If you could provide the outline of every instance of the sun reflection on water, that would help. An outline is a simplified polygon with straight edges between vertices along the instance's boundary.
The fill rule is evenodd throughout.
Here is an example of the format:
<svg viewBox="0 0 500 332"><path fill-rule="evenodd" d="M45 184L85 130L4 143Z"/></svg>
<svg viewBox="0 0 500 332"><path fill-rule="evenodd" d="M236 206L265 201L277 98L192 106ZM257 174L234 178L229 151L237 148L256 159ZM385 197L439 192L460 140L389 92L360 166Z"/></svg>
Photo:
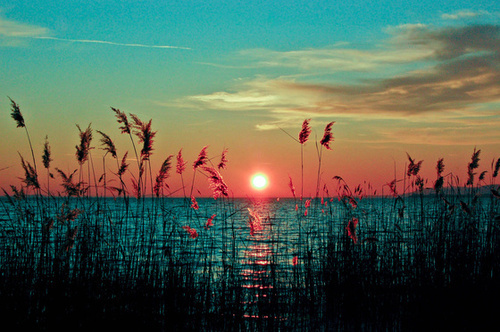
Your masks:
<svg viewBox="0 0 500 332"><path fill-rule="evenodd" d="M250 223L258 219L259 227L252 227L247 238L249 245L245 248L243 257L240 262L243 267L240 272L242 278L242 282L241 286L244 291L244 295L242 303L246 309L243 315L244 319L258 319L278 318L273 315L273 295L272 275L275 263L275 250L271 236L271 231L272 227L270 218L266 215L266 211L263 210L263 205L255 204L257 211L250 211Z"/></svg>

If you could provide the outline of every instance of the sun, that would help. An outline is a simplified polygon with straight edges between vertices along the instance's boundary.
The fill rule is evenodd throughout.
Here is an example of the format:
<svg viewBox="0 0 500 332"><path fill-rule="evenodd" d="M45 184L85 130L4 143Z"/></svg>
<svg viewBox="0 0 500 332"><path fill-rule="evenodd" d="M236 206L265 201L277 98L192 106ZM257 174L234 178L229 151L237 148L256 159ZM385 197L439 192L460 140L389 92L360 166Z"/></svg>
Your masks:
<svg viewBox="0 0 500 332"><path fill-rule="evenodd" d="M252 187L258 190L261 190L266 188L268 184L268 180L266 176L264 174L260 174L260 173L252 176L251 181Z"/></svg>

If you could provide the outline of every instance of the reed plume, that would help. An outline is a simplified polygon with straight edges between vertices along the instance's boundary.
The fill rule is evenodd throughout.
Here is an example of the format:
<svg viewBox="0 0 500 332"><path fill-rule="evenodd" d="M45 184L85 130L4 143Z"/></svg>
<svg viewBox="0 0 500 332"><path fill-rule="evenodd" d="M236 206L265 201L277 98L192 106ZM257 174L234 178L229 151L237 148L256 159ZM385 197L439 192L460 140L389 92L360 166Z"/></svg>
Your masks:
<svg viewBox="0 0 500 332"><path fill-rule="evenodd" d="M500 158L498 158L496 162L495 167L493 173L493 178L496 178L498 175L500 168Z"/></svg>
<svg viewBox="0 0 500 332"><path fill-rule="evenodd" d="M291 191L294 198L296 197L295 192L295 188L293 184L291 176L289 174L289 187Z"/></svg>
<svg viewBox="0 0 500 332"><path fill-rule="evenodd" d="M63 171L57 168L56 169L56 170L60 175L62 179L62 185L65 191L68 196L73 196L77 197L81 196L85 193L87 189L84 187L83 182L74 183L73 181L73 177L77 170L73 171L72 173L68 175Z"/></svg>
<svg viewBox="0 0 500 332"><path fill-rule="evenodd" d="M91 149L90 145L93 137L92 132L91 126L90 123L86 130L82 131L79 125L78 124L76 125L79 131L80 141L80 145L75 146L76 148L76 154L77 160L80 165L82 165L88 160L89 150Z"/></svg>
<svg viewBox="0 0 500 332"><path fill-rule="evenodd" d="M133 138L132 137L132 131L131 133L132 126L128 120L128 119L127 115L123 112L116 108L111 107L111 108L115 113L115 115L119 124L123 124L118 128L120 129L122 134L128 134L132 144L135 153L136 159L138 166L138 168L140 168L140 164L138 155Z"/></svg>
<svg viewBox="0 0 500 332"><path fill-rule="evenodd" d="M125 197L126 193L125 188L126 187L125 183L123 180L123 176L127 170L129 165L127 162L128 150L123 156L123 157L120 163L118 161L118 157L116 160L116 165L118 169L117 173L120 183L121 188L113 187L110 188L118 192L118 195L124 194Z"/></svg>
<svg viewBox="0 0 500 332"><path fill-rule="evenodd" d="M417 175L417 177L415 181L415 186L416 184L417 188L421 194L423 192L424 184L424 180L421 176Z"/></svg>
<svg viewBox="0 0 500 332"><path fill-rule="evenodd" d="M100 141L102 146L104 146L102 149L106 152L103 157L103 168L104 172L101 178L104 178L104 190L106 193L107 189L107 182L106 163L105 165L106 158L105 158L108 153L115 159L116 159L118 164L117 155L117 153L115 145L111 138L108 135L101 131L97 130L98 133L102 136Z"/></svg>
<svg viewBox="0 0 500 332"><path fill-rule="evenodd" d="M181 148L178 153L177 156L176 173L180 174L181 176L184 171L185 171L187 162L185 162L182 156L182 148Z"/></svg>
<svg viewBox="0 0 500 332"><path fill-rule="evenodd" d="M355 245L358 241L358 238L356 232L357 227L359 220L356 218L352 218L348 223L348 224L346 227L347 233L354 243Z"/></svg>
<svg viewBox="0 0 500 332"><path fill-rule="evenodd" d="M193 169L195 169L196 171L197 168L202 166L206 164L208 160L207 157L207 151L208 146L204 146L200 152L197 159L196 160L193 164Z"/></svg>
<svg viewBox="0 0 500 332"><path fill-rule="evenodd" d="M199 206L197 202L195 197L193 196L191 196L191 208L195 209L193 210L198 210L199 208Z"/></svg>
<svg viewBox="0 0 500 332"><path fill-rule="evenodd" d="M168 173L171 167L171 160L173 156L174 155L169 155L164 161L161 166L160 170L156 178L154 188L154 192L157 197L159 196L160 190L163 186L165 180L169 177Z"/></svg>
<svg viewBox="0 0 500 332"><path fill-rule="evenodd" d="M471 158L471 162L468 165L468 176L467 185L468 185L472 186L474 181L474 177L476 173L473 171L479 167L479 163L480 159L479 157L481 150L477 150L474 147L474 151Z"/></svg>
<svg viewBox="0 0 500 332"><path fill-rule="evenodd" d="M198 233L197 233L196 229L192 228L189 226L182 226L183 229L189 234L190 238L195 239L198 237Z"/></svg>
<svg viewBox="0 0 500 332"><path fill-rule="evenodd" d="M65 224L66 222L73 221L84 211L81 210L76 208L72 209L69 208L67 204L63 203L59 211L56 216L57 221L61 224Z"/></svg>
<svg viewBox="0 0 500 332"><path fill-rule="evenodd" d="M110 137L106 134L101 131L97 130L98 133L102 136L100 141L103 146L103 150L107 151L106 152L106 154L109 153L111 154L113 158L117 158L117 151L114 143Z"/></svg>
<svg viewBox="0 0 500 332"><path fill-rule="evenodd" d="M21 187L19 190L13 185L10 185L13 195L16 200L25 200L26 196L24 192L24 190L22 186ZM9 203L14 206L15 206L15 203L14 202L7 191L3 188L2 189L2 190Z"/></svg>
<svg viewBox="0 0 500 332"><path fill-rule="evenodd" d="M409 159L410 163L408 166L407 173L408 176L414 175L415 176L419 173L423 160L419 161L420 162L415 163L415 160L411 158L409 154L407 152L408 161Z"/></svg>
<svg viewBox="0 0 500 332"><path fill-rule="evenodd" d="M306 143L308 139L311 132L311 129L309 123L311 119L305 119L303 122L301 132L300 130L299 136L299 140L300 144L302 144Z"/></svg>
<svg viewBox="0 0 500 332"><path fill-rule="evenodd" d="M320 141L319 157L317 177L316 193L316 197L319 195L320 185L321 170L322 160L322 147L324 147L328 150L332 150L330 146L330 143L334 140L333 136L331 132L332 126L336 122L332 121L325 126L324 134L322 139Z"/></svg>
<svg viewBox="0 0 500 332"><path fill-rule="evenodd" d="M209 219L208 217L205 227L205 229L207 229L211 226L213 226L213 221L216 216L216 214L213 214Z"/></svg>
<svg viewBox="0 0 500 332"><path fill-rule="evenodd" d="M50 166L50 162L54 160L51 157L51 151L48 140L48 136L46 136L44 144L44 147L42 157L42 161L45 168L48 169Z"/></svg>
<svg viewBox="0 0 500 332"><path fill-rule="evenodd" d="M16 121L17 127L17 128L21 128L25 127L25 123L24 118L22 114L19 106L15 101L10 98L9 99L11 103L11 117Z"/></svg>
<svg viewBox="0 0 500 332"><path fill-rule="evenodd" d="M194 170L192 179L192 183L190 192L190 196L192 196L192 193L194 188L194 184L196 172L197 168L198 168L205 165L206 164L208 160L207 155L207 151L208 146L204 146L201 150L198 156L198 157L193 164L193 170Z"/></svg>
<svg viewBox="0 0 500 332"><path fill-rule="evenodd" d="M134 193L136 198L139 199L141 198L141 194L142 190L141 191L140 183L139 183L133 178L132 177L131 182L133 190Z"/></svg>
<svg viewBox="0 0 500 332"><path fill-rule="evenodd" d="M312 200L308 199L305 202L304 206L305 210L304 215L306 218L308 214L308 208L310 207L311 201Z"/></svg>
<svg viewBox="0 0 500 332"><path fill-rule="evenodd" d="M334 140L333 136L331 132L332 127L335 122L333 121L329 123L328 123L325 128L323 137L320 142L320 144L326 148L326 149L331 150L330 143Z"/></svg>
<svg viewBox="0 0 500 332"><path fill-rule="evenodd" d="M442 158L440 158L437 163L436 168L437 174L437 178L434 184L434 189L438 195L442 188L444 183L444 179L442 175L442 174L444 170L444 159Z"/></svg>
<svg viewBox="0 0 500 332"><path fill-rule="evenodd" d="M35 189L40 189L37 172L34 168L29 162L25 161L23 157L19 154L21 159L21 163L25 173L25 177L23 181L28 187L32 187Z"/></svg>
<svg viewBox="0 0 500 332"><path fill-rule="evenodd" d="M396 182L397 182L395 178L394 180L393 180L389 183L387 183L387 187L388 186L391 193L394 197L397 197L398 195L396 187Z"/></svg>
<svg viewBox="0 0 500 332"><path fill-rule="evenodd" d="M126 171L129 165L126 161L128 154L128 150L124 155L121 161L120 165L118 169L118 174L121 178Z"/></svg>
<svg viewBox="0 0 500 332"><path fill-rule="evenodd" d="M142 143L142 147L140 157L138 161L139 174L138 181L133 185L136 192L136 197L138 198L142 197L142 193L146 186L143 182L142 178L145 170L145 162L149 161L152 154L154 138L157 132L152 131L152 121L150 118L149 122L143 122L138 116L134 114L129 114L133 121L132 129L134 134L139 138L139 143ZM151 172L151 165L149 164L150 174ZM153 191L153 185L151 182L151 188ZM136 154L137 157L137 151Z"/></svg>
<svg viewBox="0 0 500 332"><path fill-rule="evenodd" d="M220 162L219 162L218 166L217 166L219 170L221 169L225 169L228 161L226 156L229 149L225 148L222 153L221 156Z"/></svg>
<svg viewBox="0 0 500 332"><path fill-rule="evenodd" d="M143 146L141 150L141 160L149 160L150 155L152 154L153 148L153 144L154 140L153 139L157 132L153 131L151 127L152 125L152 120L150 120L147 123L142 121L135 115L131 113L131 116L134 122L135 135L139 138L139 143L143 143Z"/></svg>
<svg viewBox="0 0 500 332"><path fill-rule="evenodd" d="M228 196L227 187L227 186L224 181L222 175L215 169L211 167L206 166L203 168L205 172L209 173L208 180L210 184L210 187L212 190L214 200L221 196Z"/></svg>
<svg viewBox="0 0 500 332"><path fill-rule="evenodd" d="M176 173L180 174L182 187L184 198L186 197L185 184L184 186L183 172L185 171L187 162L184 161L182 154L182 148L181 148L178 153L177 156Z"/></svg>
<svg viewBox="0 0 500 332"><path fill-rule="evenodd" d="M24 128L26 133L31 152L34 170L37 172L36 160L34 155L34 151L32 145L29 133L19 106L16 102L9 97L9 99L11 103L11 116L16 122L17 128Z"/></svg>
<svg viewBox="0 0 500 332"><path fill-rule="evenodd" d="M300 199L302 199L303 195L304 185L304 165L303 150L303 146L307 141L311 132L311 127L310 129L309 123L311 119L305 119L303 122L301 131L299 133L299 142L301 145L301 195Z"/></svg>
<svg viewBox="0 0 500 332"><path fill-rule="evenodd" d="M481 172L480 176L479 177L479 181L483 181L484 180L487 173L486 169L485 171Z"/></svg>
<svg viewBox="0 0 500 332"><path fill-rule="evenodd" d="M50 178L54 176L52 174L49 170L51 161L54 161L51 157L51 151L50 146L48 140L48 136L46 136L45 139L44 143L44 147L42 157L42 161L43 165L47 170L47 191L50 196Z"/></svg>
<svg viewBox="0 0 500 332"><path fill-rule="evenodd" d="M129 122L128 123L128 118L126 114L125 113L120 111L119 109L111 107L111 108L116 114L117 119L118 123L122 124L122 126L118 128L121 130L121 133L131 134L131 126Z"/></svg>

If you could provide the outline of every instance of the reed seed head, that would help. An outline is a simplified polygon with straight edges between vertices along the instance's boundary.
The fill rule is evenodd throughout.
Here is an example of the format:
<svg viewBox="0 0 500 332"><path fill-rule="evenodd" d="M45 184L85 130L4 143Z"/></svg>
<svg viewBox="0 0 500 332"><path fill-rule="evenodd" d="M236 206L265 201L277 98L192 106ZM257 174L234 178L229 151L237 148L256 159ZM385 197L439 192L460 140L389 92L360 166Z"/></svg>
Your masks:
<svg viewBox="0 0 500 332"><path fill-rule="evenodd" d="M328 123L325 128L323 137L320 142L320 144L329 150L331 150L330 143L334 140L333 136L331 132L332 127L335 122L334 121L329 123Z"/></svg>
<svg viewBox="0 0 500 332"><path fill-rule="evenodd" d="M111 138L106 134L98 130L96 131L102 136L101 141L100 139L102 145L104 146L103 150L107 151L105 152L111 154L113 158L117 159L117 153L115 145Z"/></svg>
<svg viewBox="0 0 500 332"><path fill-rule="evenodd" d="M25 123L19 106L15 101L10 98L9 99L11 103L11 117L16 121L18 129L20 127L25 127Z"/></svg>
<svg viewBox="0 0 500 332"><path fill-rule="evenodd" d="M193 164L193 169L197 169L197 168L206 164L208 160L207 157L207 151L208 146L204 146L206 147L203 147L199 154L197 159Z"/></svg>
<svg viewBox="0 0 500 332"><path fill-rule="evenodd" d="M226 156L229 149L225 148L222 153L221 156L220 163L219 161L218 167L219 171L221 169L225 169L228 161Z"/></svg>
<svg viewBox="0 0 500 332"><path fill-rule="evenodd" d="M116 113L115 115L117 118L118 123L122 124L121 128L120 126L119 128L121 131L121 133L131 134L131 126L128 121L127 115L123 112L122 113L119 109L111 107L112 110Z"/></svg>
<svg viewBox="0 0 500 332"><path fill-rule="evenodd" d="M76 125L79 131L80 141L80 145L76 145L76 153L77 161L78 161L80 165L84 164L88 159L89 152L91 148L90 145L93 137L92 134L91 124L90 123L86 130L82 131L79 125Z"/></svg>
<svg viewBox="0 0 500 332"><path fill-rule="evenodd" d="M44 144L44 148L42 157L42 161L45 168L48 169L50 166L50 162L52 161L51 156L51 152L48 140L48 136L46 136Z"/></svg>
<svg viewBox="0 0 500 332"><path fill-rule="evenodd" d="M181 148L178 153L177 156L176 173L181 174L183 173L186 168L186 163L188 162L185 162L182 156L182 148Z"/></svg>
<svg viewBox="0 0 500 332"><path fill-rule="evenodd" d="M311 127L310 129L309 123L311 119L305 119L303 122L301 132L300 130L299 136L299 140L300 144L304 144L308 139L311 132Z"/></svg>

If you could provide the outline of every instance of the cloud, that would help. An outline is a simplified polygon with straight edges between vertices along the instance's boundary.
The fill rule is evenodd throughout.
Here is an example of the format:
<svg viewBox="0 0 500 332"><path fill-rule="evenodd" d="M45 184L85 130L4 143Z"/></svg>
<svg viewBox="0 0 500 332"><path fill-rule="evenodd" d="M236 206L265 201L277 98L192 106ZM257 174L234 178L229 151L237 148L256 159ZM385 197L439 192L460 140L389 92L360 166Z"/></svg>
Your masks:
<svg viewBox="0 0 500 332"><path fill-rule="evenodd" d="M302 70L311 70L318 69L330 73L335 72L358 71L372 71L388 65L409 63L426 59L432 55L430 50L423 48L418 45L412 48L404 47L397 45L385 45L385 47L369 50L363 50L351 48L311 49L282 52L265 49L258 49L242 51L241 55L256 62L256 66L261 67L277 67L292 68Z"/></svg>
<svg viewBox="0 0 500 332"><path fill-rule="evenodd" d="M498 144L499 138L497 133L500 123L498 119L495 121L491 121L482 124L479 128L473 124L464 124L457 126L438 125L428 126L421 126L413 127L401 124L400 128L388 128L380 129L377 135L381 141L390 142L396 142L406 144L450 145L463 145L468 146L476 144L481 145Z"/></svg>
<svg viewBox="0 0 500 332"><path fill-rule="evenodd" d="M182 49L189 50L192 48L185 47L165 45L149 45L134 43L120 43L107 41L87 39L72 39L60 38L44 36L34 36L31 38L50 40L79 43L89 43L102 44L118 46L131 47L151 48L168 49Z"/></svg>
<svg viewBox="0 0 500 332"><path fill-rule="evenodd" d="M499 101L498 89L500 85L500 26L488 25L438 29L420 25L399 27L399 32L391 42L397 45L406 44L410 49L415 45L419 47L418 55L403 57L397 60L393 49L384 58L384 51L370 52L359 52L351 50L351 54L361 54L371 63L375 63L383 59L404 73L387 77L365 78L353 84L344 84L324 82L299 81L294 79L270 78L262 76L238 86L234 92L219 91L211 94L192 96L187 99L200 108L242 111L255 110L292 110L319 113L341 113L372 114L389 113L416 114L433 111L442 111L467 108L477 104ZM401 63L411 64L424 59L423 66L405 71ZM292 52L282 52L281 57L289 59ZM278 51L268 51L274 54L278 64L280 57ZM315 54L331 54L330 51L318 50ZM313 54L312 50L298 54ZM337 68L336 63L331 66Z"/></svg>
<svg viewBox="0 0 500 332"><path fill-rule="evenodd" d="M43 36L49 33L49 29L41 27L17 22L5 19L0 17L0 36L7 37L18 37L16 38L25 37L34 37Z"/></svg>
<svg viewBox="0 0 500 332"><path fill-rule="evenodd" d="M80 43L87 43L111 45L115 46L147 48L170 49L180 49L189 50L192 48L178 46L164 45L149 45L137 43L120 43L107 41L88 39L74 39L60 38L49 36L50 30L46 28L17 22L5 19L0 17L0 37L15 38L29 38L41 40L49 40L65 42Z"/></svg>
<svg viewBox="0 0 500 332"><path fill-rule="evenodd" d="M449 20L455 20L468 18L472 18L480 16L484 14L484 12L477 12L469 10L460 10L462 11L457 11L452 14L443 14L442 13L441 18Z"/></svg>
<svg viewBox="0 0 500 332"><path fill-rule="evenodd" d="M308 50L284 52L265 50L251 50L246 52L250 61L258 59L267 65L285 68L298 66L305 72L323 68L325 72L344 69L348 74L360 70L369 70L382 66L388 72L378 71L376 77L371 73L354 81L350 80L342 82L339 78L331 79L311 75L307 80L302 77L279 76L275 77L262 75L235 86L232 91L217 91L210 94L191 96L183 100L184 106L199 109L257 112L267 115L268 121L257 124L258 130L275 129L279 127L295 126L305 117L327 118L373 119L394 119L398 121L420 121L427 119L438 119L442 125L450 124L449 114L460 114L479 118L492 117L498 124L500 99L500 25L477 25L439 28L425 25L405 25L388 29L389 39L374 50L343 49L339 50ZM415 134L428 135L438 140L439 128L433 130L415 129ZM499 137L493 131L488 133L488 142Z"/></svg>

